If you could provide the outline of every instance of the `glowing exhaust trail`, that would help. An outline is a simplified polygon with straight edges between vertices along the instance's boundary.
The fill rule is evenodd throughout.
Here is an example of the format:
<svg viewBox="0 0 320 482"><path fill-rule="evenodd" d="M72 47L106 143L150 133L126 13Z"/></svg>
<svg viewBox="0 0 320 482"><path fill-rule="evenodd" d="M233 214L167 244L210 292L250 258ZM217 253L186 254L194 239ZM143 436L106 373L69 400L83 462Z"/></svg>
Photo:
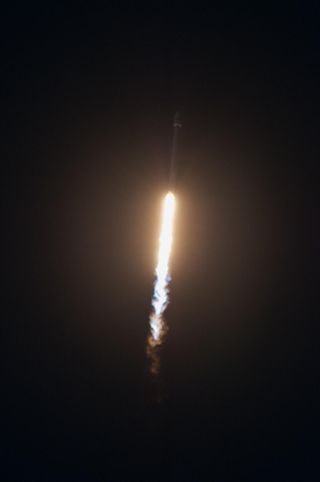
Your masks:
<svg viewBox="0 0 320 482"><path fill-rule="evenodd" d="M173 231L175 207L175 197L172 192L168 192L164 199L162 217L162 222L159 243L158 260L155 272L156 276L152 301L153 310L150 316L150 334L148 338L147 353L150 360L150 372L156 375L159 371L159 358L157 348L161 345L163 337L166 332L166 326L162 315L166 308L169 302L169 291L168 287L170 280L170 275L169 264L173 238Z"/></svg>
<svg viewBox="0 0 320 482"><path fill-rule="evenodd" d="M161 229L159 243L158 261L155 272L156 276L152 301L152 305L153 309L149 319L150 325L150 332L147 343L147 355L150 361L150 371L152 375L158 375L160 368L159 347L161 346L163 338L167 330L167 326L163 317L163 314L169 302L169 293L170 271L169 264L173 239L173 231L175 208L175 197L172 191L174 191L177 179L177 160L176 156L177 146L178 134L182 126L180 118L180 114L177 111L174 116L173 125L173 138L169 177L169 191L164 198Z"/></svg>

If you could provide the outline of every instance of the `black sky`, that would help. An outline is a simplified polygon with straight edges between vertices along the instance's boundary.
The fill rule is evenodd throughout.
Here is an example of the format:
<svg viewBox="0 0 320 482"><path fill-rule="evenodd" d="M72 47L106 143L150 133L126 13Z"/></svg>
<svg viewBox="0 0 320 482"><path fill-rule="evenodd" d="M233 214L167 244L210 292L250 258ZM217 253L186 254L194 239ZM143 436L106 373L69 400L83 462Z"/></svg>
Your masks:
<svg viewBox="0 0 320 482"><path fill-rule="evenodd" d="M95 7L79 1L68 7L59 2L29 3L2 8L1 33L2 160L1 190L4 208L2 220L3 332L1 462L2 479L10 481L270 481L318 481L319 419L318 240L319 79L319 8L316 2L302 2L203 6L173 3L143 8L133 3ZM172 266L171 303L167 312L169 331L162 354L162 404L153 404L146 363L145 350L162 197L167 188L173 114L177 109L182 113L183 127L179 152L178 206Z"/></svg>

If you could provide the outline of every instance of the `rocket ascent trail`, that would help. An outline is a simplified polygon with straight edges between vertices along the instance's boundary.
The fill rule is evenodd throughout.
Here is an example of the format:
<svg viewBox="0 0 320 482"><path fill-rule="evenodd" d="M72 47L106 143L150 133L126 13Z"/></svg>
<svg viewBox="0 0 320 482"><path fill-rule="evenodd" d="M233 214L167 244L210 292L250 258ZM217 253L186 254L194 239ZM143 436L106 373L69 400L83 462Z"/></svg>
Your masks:
<svg viewBox="0 0 320 482"><path fill-rule="evenodd" d="M178 131L181 127L178 113L174 119L174 132L169 181L170 190L166 195L163 202L162 221L159 242L159 247L157 265L155 271L156 276L152 301L152 310L149 321L150 325L150 332L147 343L147 354L150 361L150 374L157 375L160 369L160 362L158 350L161 345L167 329L163 314L169 302L169 291L170 273L169 264L173 240L173 235L174 219L176 202L174 193L172 192L176 179L176 150Z"/></svg>
<svg viewBox="0 0 320 482"><path fill-rule="evenodd" d="M169 187L172 192L175 188L177 175L177 147L179 130L180 130L182 126L179 112L176 112L174 117L173 128L173 138L171 158L170 166L169 183Z"/></svg>

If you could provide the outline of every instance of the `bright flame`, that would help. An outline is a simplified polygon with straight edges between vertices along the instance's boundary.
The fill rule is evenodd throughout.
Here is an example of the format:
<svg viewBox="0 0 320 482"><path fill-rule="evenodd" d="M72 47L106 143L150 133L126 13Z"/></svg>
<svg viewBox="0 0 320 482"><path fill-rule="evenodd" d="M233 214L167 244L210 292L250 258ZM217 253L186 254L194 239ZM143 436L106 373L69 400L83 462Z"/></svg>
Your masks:
<svg viewBox="0 0 320 482"><path fill-rule="evenodd" d="M161 344L162 338L166 330L165 324L162 315L166 308L169 302L168 289L168 285L170 281L169 263L173 238L173 228L175 208L175 197L173 193L168 192L164 199L161 230L159 242L158 263L155 271L156 277L152 301L153 311L150 316L150 324L151 334L148 339L148 345L147 352L153 362L151 368L151 373L157 373L159 368L158 360L155 360L156 356L154 349Z"/></svg>

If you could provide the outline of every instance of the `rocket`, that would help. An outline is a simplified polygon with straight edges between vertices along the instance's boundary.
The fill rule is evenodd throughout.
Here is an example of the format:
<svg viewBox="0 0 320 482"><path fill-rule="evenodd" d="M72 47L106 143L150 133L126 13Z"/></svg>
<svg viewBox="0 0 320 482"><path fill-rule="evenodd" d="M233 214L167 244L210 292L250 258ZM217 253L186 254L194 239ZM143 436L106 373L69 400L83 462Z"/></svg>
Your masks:
<svg viewBox="0 0 320 482"><path fill-rule="evenodd" d="M179 130L180 130L182 126L179 112L176 112L174 116L173 127L173 139L171 157L169 176L169 188L170 190L174 190L176 184L177 176L177 146Z"/></svg>

